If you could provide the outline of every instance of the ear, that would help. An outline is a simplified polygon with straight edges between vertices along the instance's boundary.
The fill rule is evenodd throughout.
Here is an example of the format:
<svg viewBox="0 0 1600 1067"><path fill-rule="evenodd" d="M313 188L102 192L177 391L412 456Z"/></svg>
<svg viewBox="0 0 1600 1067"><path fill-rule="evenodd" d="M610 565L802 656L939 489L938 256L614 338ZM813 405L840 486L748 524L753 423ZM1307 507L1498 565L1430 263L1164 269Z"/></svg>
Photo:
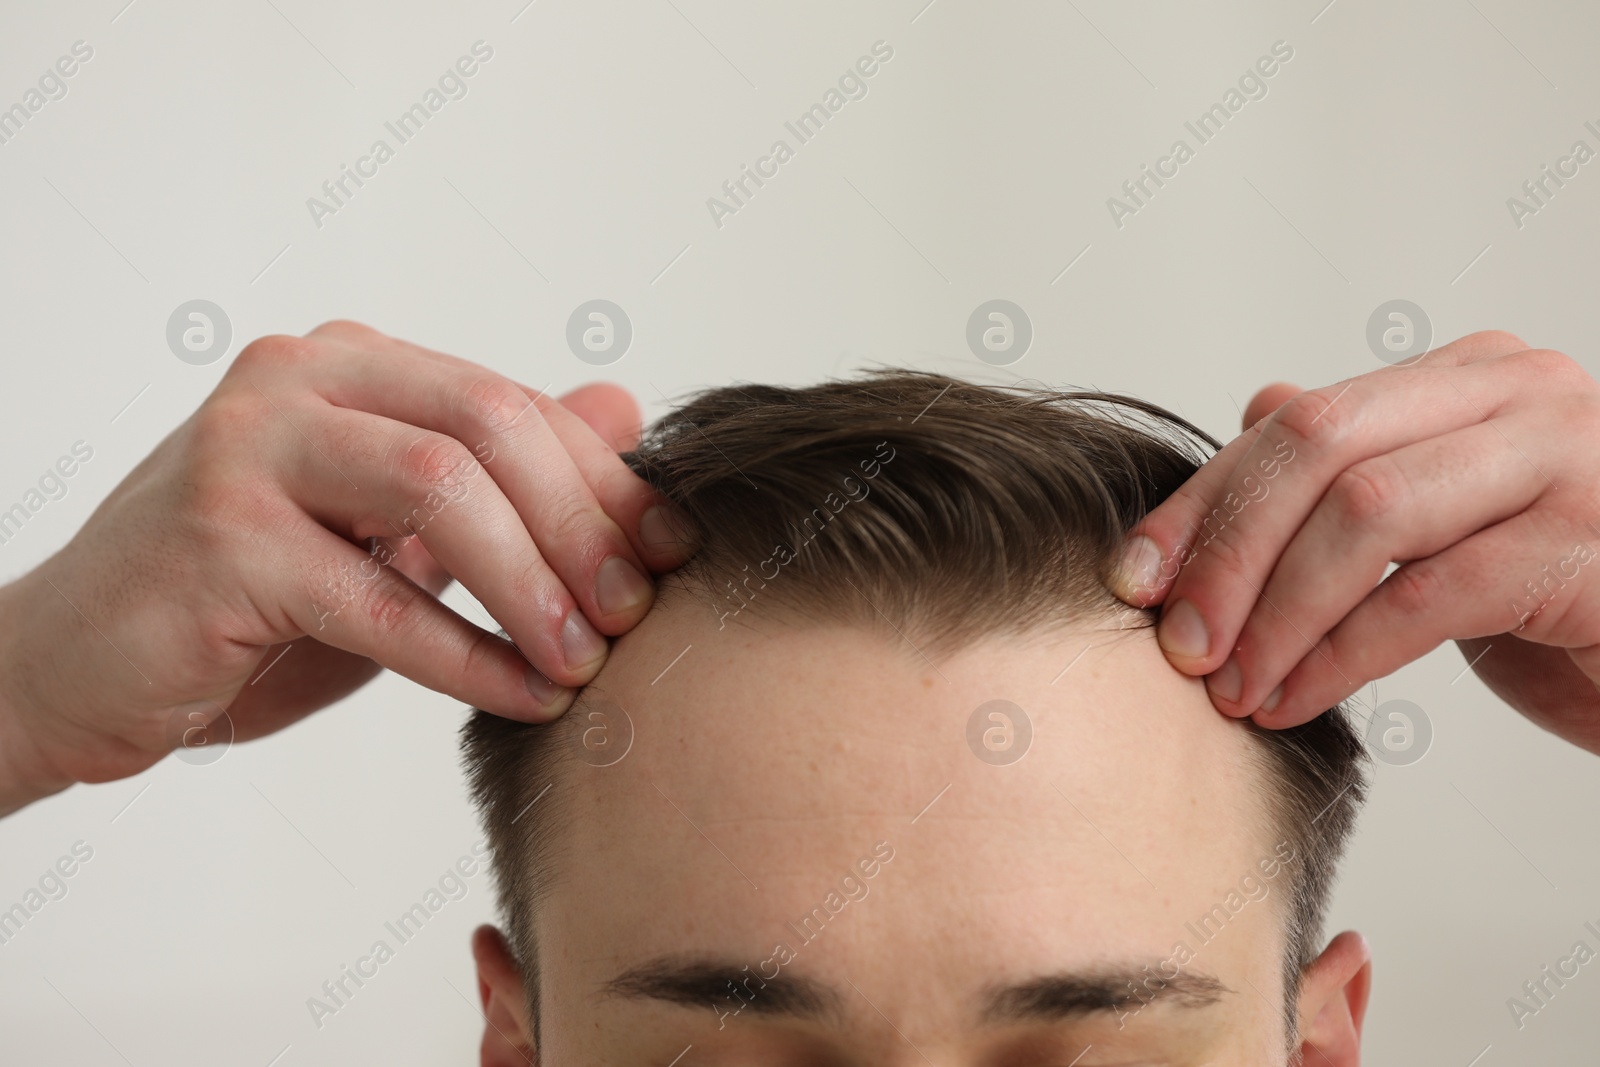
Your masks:
<svg viewBox="0 0 1600 1067"><path fill-rule="evenodd" d="M522 976L504 936L495 926L484 925L477 928L472 937L472 948L477 967L478 987L486 1023L480 1054L481 1067L534 1067L537 1063Z"/></svg>
<svg viewBox="0 0 1600 1067"><path fill-rule="evenodd" d="M1259 390L1247 405L1242 416L1242 430L1248 430L1263 418L1271 414L1290 399L1303 391L1299 386L1287 383L1274 383Z"/></svg>
<svg viewBox="0 0 1600 1067"><path fill-rule="evenodd" d="M1369 945L1359 933L1347 931L1335 937L1321 955L1303 971L1299 1000L1300 1061L1339 1067L1359 1067L1361 1032L1371 984L1371 955Z"/></svg>

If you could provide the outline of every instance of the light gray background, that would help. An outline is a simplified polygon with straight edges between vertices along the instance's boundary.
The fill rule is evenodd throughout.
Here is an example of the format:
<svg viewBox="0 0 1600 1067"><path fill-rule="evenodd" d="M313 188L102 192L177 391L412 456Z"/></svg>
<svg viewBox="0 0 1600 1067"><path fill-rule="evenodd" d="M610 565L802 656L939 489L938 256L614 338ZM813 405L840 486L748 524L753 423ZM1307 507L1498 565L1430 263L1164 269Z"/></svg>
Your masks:
<svg viewBox="0 0 1600 1067"><path fill-rule="evenodd" d="M0 106L8 106L80 38L95 56L0 154L1 506L8 506L80 438L95 456L0 554L0 575L18 575L64 542L119 479L212 389L228 362L190 367L167 351L164 323L179 302L205 297L227 309L236 341L350 317L558 391L601 375L628 385L653 415L686 389L744 379L804 383L877 360L1005 381L1023 377L1132 392L1172 406L1223 438L1237 432L1238 404L1270 379L1317 386L1380 366L1363 341L1368 314L1391 297L1419 302L1441 339L1498 326L1597 366L1600 343L1592 317L1600 164L1591 164L1520 230L1505 205L1525 180L1564 154L1600 111L1592 5L1502 0L978 4L965 0L759 5L703 0L323 4L300 0L9 4L0 16ZM200 768L169 759L136 779L66 792L0 823L0 906L9 906L79 838L95 856L0 955L0 1061L19 1064L468 1063L480 1029L466 935L492 908L482 874L319 1032L304 1002L479 839L455 762L459 705L388 676L329 713ZM1336 902L1334 924L1366 931L1378 958L1367 1055L1376 1064L1591 1064L1600 1027L1600 966L1591 965L1518 1033L1505 1001L1600 921L1600 762L1537 731L1488 695L1451 646L1377 684L1378 699L1412 699L1434 719L1434 749L1415 767L1382 767ZM895 54L855 100L719 230L704 203L881 38ZM495 57L340 213L315 228L305 203L480 38ZM1278 39L1295 57L1138 215L1115 227L1105 200L1159 154ZM1032 316L1034 348L1013 368L986 368L965 349L966 316L989 298L1013 299ZM596 296L628 309L636 337L623 361L596 372L564 349L567 314Z"/></svg>

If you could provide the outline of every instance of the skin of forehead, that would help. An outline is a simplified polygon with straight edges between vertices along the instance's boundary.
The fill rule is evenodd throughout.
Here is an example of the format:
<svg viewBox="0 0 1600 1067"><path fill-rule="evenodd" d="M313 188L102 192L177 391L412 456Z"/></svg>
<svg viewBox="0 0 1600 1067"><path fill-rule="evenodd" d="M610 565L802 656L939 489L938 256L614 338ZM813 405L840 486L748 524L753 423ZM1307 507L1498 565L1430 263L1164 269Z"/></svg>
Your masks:
<svg viewBox="0 0 1600 1067"><path fill-rule="evenodd" d="M931 661L898 634L753 617L719 629L714 613L682 603L656 610L619 642L586 697L624 707L635 734L626 758L611 766L568 765L569 816L559 840L559 874L538 918L546 1041L558 1053L562 1021L607 1008L592 992L616 972L661 954L703 950L757 965L782 941L797 951L793 969L849 989L847 978L906 1034L953 1041L976 1013L980 985L1115 960L1164 959L1180 940L1199 951L1192 967L1207 970L1241 993L1226 1011L1263 1034L1276 1014L1287 876L1268 882L1257 867L1278 841L1264 814L1261 771L1244 757L1249 740L1241 725L1214 712L1201 682L1169 667L1149 630L1066 626L1017 637L993 637ZM1034 733L1024 758L1009 766L986 765L968 748L967 725L975 707L997 698L1012 701L1027 713ZM895 853L812 945L792 928L881 840ZM1191 926L1248 876L1271 888L1203 949ZM694 1027L717 1027L710 1009L689 1019ZM889 1029L858 1000L864 1025Z"/></svg>

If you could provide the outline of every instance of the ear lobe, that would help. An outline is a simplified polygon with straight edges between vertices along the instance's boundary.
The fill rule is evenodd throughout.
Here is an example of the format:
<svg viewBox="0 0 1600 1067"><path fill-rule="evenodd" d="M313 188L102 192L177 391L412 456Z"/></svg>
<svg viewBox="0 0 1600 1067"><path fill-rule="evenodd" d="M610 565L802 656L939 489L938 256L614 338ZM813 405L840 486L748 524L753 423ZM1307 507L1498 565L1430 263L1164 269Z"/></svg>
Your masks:
<svg viewBox="0 0 1600 1067"><path fill-rule="evenodd" d="M475 930L471 942L477 969L478 988L485 1020L485 1029L480 1048L480 1067L536 1067L538 1060L532 1037L522 976L503 934L492 925L483 925Z"/></svg>
<svg viewBox="0 0 1600 1067"><path fill-rule="evenodd" d="M1321 955L1303 971L1299 1001L1300 1057L1303 1062L1325 1064L1335 1067L1359 1067L1361 1032L1371 986L1371 951L1365 939L1355 931L1345 931L1333 939Z"/></svg>

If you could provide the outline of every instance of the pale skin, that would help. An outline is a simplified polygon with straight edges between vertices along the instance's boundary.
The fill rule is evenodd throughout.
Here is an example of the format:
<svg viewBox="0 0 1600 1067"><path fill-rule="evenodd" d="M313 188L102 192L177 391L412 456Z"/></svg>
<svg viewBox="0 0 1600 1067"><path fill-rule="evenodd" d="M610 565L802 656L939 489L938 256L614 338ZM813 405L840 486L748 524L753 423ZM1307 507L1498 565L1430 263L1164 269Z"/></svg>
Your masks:
<svg viewBox="0 0 1600 1067"><path fill-rule="evenodd" d="M79 782L104 782L141 772L178 743L184 724L228 712L239 740L267 735L351 693L387 667L463 702L530 722L559 716L605 662L605 642L645 619L653 597L647 577L682 563L693 539L614 455L637 436L638 408L622 390L594 385L554 401L529 386L353 323L331 322L303 338L265 337L244 349L212 396L122 483L59 554L0 590L0 815ZM1130 603L1168 605L1160 635L1166 660L1191 679L1205 676L1211 705L1270 727L1299 722L1452 638L1488 686L1529 719L1592 751L1600 751L1600 589L1573 549L1594 540L1599 387L1573 360L1502 334L1477 334L1429 354L1417 367L1387 369L1305 394L1286 384L1261 390L1245 411L1246 431L1138 528L1156 542L1156 577L1122 586ZM1296 450L1271 489L1191 557L1200 521L1226 498L1262 440ZM454 578L485 602L513 638L508 642L452 614L434 598ZM1340 963L1326 988L1355 990L1365 954L1343 935L1328 947ZM1537 611L1518 618L1512 608L1549 567L1564 579ZM474 939L489 994L504 952L487 929ZM1194 603L1206 636L1186 643L1171 606ZM1396 576L1373 591L1385 560L1411 560ZM371 537L389 549L367 577ZM1170 576L1158 560L1182 561Z"/></svg>
<svg viewBox="0 0 1600 1067"><path fill-rule="evenodd" d="M654 594L644 577L682 563L692 537L615 455L638 435L638 405L617 388L590 385L555 402L530 386L352 322L329 322L303 338L267 336L244 348L209 399L128 476L59 554L0 590L0 815L79 782L103 782L141 772L181 741L185 727L229 712L237 740L267 735L356 690L385 666L468 704L535 722L560 714L603 663L606 642L642 619ZM1469 335L1405 367L1387 368L1308 393L1281 383L1261 390L1245 409L1245 431L1137 527L1129 545L1146 544L1117 591L1132 604L1166 606L1159 634L1169 662L1185 675L1206 676L1215 707L1277 728L1300 722L1452 638L1488 686L1536 724L1600 753L1600 586L1577 547L1600 543L1593 459L1600 441L1600 386L1571 358L1494 332ZM454 578L487 603L513 639L505 641L446 610L434 597ZM1295 452L1264 498L1244 480L1268 453L1285 444ZM1207 515L1253 500L1200 547ZM1412 560L1374 590L1386 560Z"/></svg>
<svg viewBox="0 0 1600 1067"><path fill-rule="evenodd" d="M238 740L269 734L346 695L388 668L463 702L518 719L540 721L559 715L605 660L607 641L643 618L654 596L647 574L675 567L687 554L682 536L654 493L615 454L636 440L639 415L631 396L612 386L586 386L559 401L472 363L397 340L358 324L331 321L302 338L266 336L243 349L211 396L117 487L68 546L0 591L0 815L77 782L101 782L139 773L226 709ZM479 598L510 635L509 642L454 613L434 598L454 577Z"/></svg>
<svg viewBox="0 0 1600 1067"><path fill-rule="evenodd" d="M1309 392L1284 383L1261 390L1244 413L1245 431L1131 532L1129 572L1117 592L1132 605L1163 604L1160 638L1170 663L1185 674L1204 676L1217 709L1279 728L1306 721L1361 688L1453 639L1487 687L1532 721L1588 751L1600 753L1600 570L1589 566L1600 552L1600 385L1568 355L1531 347L1510 333L1486 332L1469 335L1403 366L1388 367ZM1263 494L1260 461L1286 447L1294 455ZM1234 518L1204 524L1219 506ZM1379 584L1389 561L1403 565Z"/></svg>
<svg viewBox="0 0 1600 1067"><path fill-rule="evenodd" d="M662 604L624 638L571 714L620 705L634 723L632 749L611 767L574 761L557 774L566 824L555 887L536 917L542 975L540 1063L669 1064L714 1067L753 1063L1134 1065L1282 1065L1287 1059L1281 968L1288 864L1261 874L1280 837L1265 818L1260 771L1244 759L1251 740L1235 721L1214 714L1201 682L1165 668L1151 628L1117 630L1118 621L987 639L930 662L891 629L817 628L770 616L720 630L711 607L683 596ZM1164 971L1225 986L1205 1005L1169 992L1114 1008L1017 1017L983 1012L993 990L1050 975L1096 975L1172 958L1180 940L1195 952ZM1355 1065L1370 976L1366 943L1350 932L1337 937L1306 971L1296 1013L1306 1062ZM524 987L499 932L486 926L474 940L487 1021L480 1061L488 1067L534 1062ZM606 990L620 975L662 958L677 962L715 959L777 979L744 1001L691 991L680 999ZM1032 719L1033 741L1021 760L1002 767L979 761L963 739L971 711L995 697L1014 701ZM893 852L808 943L794 928L875 845ZM1205 944L1187 927L1244 880L1254 898ZM778 1010L774 998L801 981L816 983L836 1010L813 1015ZM794 949L791 963L772 959L778 941ZM688 643L693 649L654 682Z"/></svg>

